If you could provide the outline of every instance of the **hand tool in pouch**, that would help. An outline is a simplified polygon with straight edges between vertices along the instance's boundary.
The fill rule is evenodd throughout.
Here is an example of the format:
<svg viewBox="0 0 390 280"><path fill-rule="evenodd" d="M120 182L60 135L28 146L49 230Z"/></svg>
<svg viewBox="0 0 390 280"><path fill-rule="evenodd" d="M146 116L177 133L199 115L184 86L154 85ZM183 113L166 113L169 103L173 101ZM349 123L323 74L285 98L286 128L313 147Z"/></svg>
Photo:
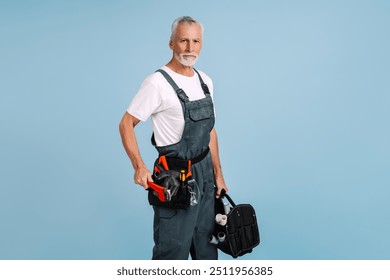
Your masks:
<svg viewBox="0 0 390 280"><path fill-rule="evenodd" d="M160 156L156 161L154 166L152 178L153 178L154 182L148 182L148 186L150 187L149 198L150 205L162 206L174 208L180 208L184 209L188 207L190 203L190 196L188 192L188 181L191 177L190 162L188 164L188 168L184 169L171 169L165 156Z"/></svg>

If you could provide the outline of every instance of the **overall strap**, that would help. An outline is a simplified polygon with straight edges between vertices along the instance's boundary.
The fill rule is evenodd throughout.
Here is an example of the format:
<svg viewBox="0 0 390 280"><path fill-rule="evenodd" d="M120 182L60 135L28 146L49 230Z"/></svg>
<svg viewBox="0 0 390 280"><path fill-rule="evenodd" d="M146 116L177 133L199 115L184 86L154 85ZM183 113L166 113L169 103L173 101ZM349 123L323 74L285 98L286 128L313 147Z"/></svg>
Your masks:
<svg viewBox="0 0 390 280"><path fill-rule="evenodd" d="M174 81L169 75L167 72L161 69L159 69L155 72L160 72L165 78L168 82L173 88L176 92L179 98L182 102L188 102L189 100L188 96L185 93L182 89L178 87L178 86Z"/></svg>
<svg viewBox="0 0 390 280"><path fill-rule="evenodd" d="M199 72L194 68L193 69L197 74L199 78L201 85L203 91L205 95L210 95L210 92L208 87L204 82Z"/></svg>
<svg viewBox="0 0 390 280"><path fill-rule="evenodd" d="M189 102L189 98L188 97L182 89L178 87L178 86L170 76L167 72L161 69L159 69L155 71L158 72L160 72L175 91L180 101L181 106L183 111L183 116L187 115L186 114L186 103ZM152 145L155 146L157 145L155 141L154 133L153 132L151 139Z"/></svg>

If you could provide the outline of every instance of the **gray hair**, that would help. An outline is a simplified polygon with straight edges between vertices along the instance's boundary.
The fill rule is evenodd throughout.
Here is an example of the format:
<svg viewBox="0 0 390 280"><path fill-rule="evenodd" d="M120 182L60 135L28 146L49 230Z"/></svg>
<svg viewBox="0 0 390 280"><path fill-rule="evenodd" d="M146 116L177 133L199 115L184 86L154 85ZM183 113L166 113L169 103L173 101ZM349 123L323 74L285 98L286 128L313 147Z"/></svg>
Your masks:
<svg viewBox="0 0 390 280"><path fill-rule="evenodd" d="M185 23L192 24L194 23L199 25L201 29L202 35L203 35L204 28L202 24L203 23L201 23L193 18L189 16L182 16L178 18L173 22L171 30L171 39L173 38L176 32L177 26L180 24Z"/></svg>

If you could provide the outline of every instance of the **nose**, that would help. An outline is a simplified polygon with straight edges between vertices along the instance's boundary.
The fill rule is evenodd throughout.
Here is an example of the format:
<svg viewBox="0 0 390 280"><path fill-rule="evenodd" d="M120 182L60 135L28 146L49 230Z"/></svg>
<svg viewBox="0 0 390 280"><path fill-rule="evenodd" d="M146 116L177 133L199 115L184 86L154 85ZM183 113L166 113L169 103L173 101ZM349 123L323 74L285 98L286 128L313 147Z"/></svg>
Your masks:
<svg viewBox="0 0 390 280"><path fill-rule="evenodd" d="M192 52L194 47L194 43L190 41L188 41L186 47L186 51L188 52Z"/></svg>

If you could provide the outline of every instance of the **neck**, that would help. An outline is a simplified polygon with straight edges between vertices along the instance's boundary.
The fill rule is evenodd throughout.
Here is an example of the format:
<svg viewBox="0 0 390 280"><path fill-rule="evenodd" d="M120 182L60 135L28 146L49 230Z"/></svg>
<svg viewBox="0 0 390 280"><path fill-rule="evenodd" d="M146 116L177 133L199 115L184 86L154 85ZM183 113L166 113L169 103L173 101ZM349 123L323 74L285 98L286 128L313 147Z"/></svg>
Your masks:
<svg viewBox="0 0 390 280"><path fill-rule="evenodd" d="M192 66L185 66L173 58L172 58L170 62L167 64L165 65L173 71L177 73L188 77L192 77L194 73L193 68Z"/></svg>

